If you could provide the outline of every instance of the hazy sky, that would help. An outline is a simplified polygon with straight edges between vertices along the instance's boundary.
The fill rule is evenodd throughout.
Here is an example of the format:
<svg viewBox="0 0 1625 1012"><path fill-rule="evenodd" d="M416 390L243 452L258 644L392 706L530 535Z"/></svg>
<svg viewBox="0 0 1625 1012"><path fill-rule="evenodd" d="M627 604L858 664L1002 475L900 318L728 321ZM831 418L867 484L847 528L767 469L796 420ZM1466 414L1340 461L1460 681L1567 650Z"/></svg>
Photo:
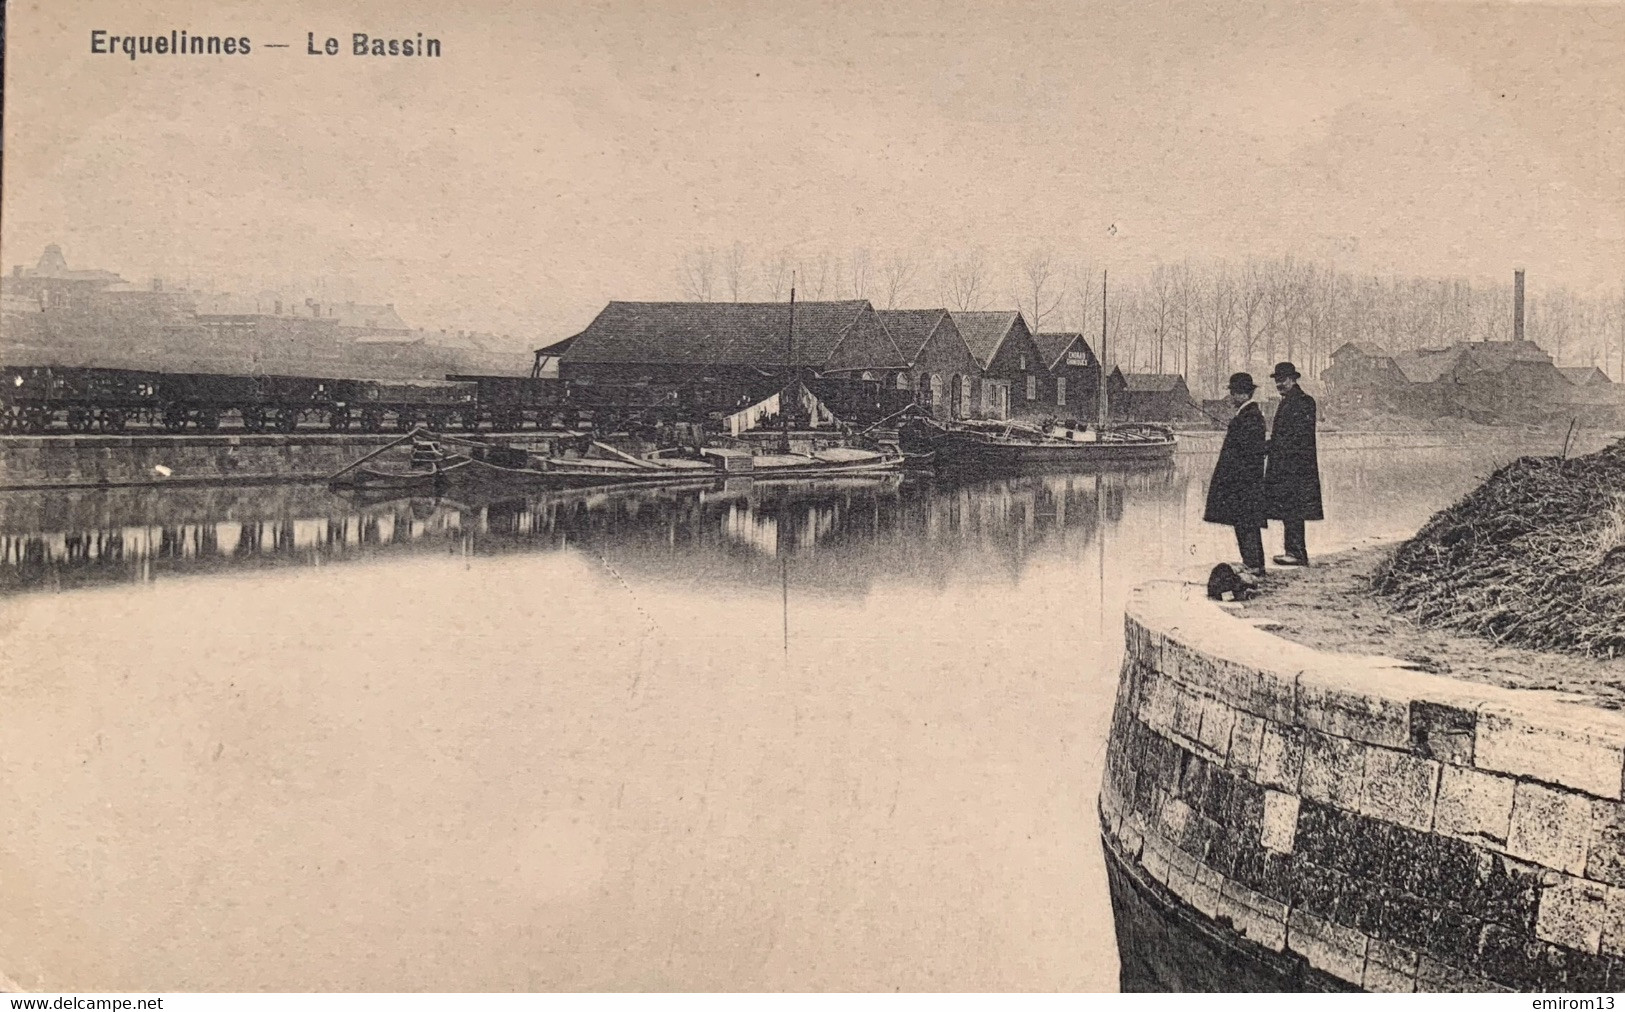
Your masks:
<svg viewBox="0 0 1625 1012"><path fill-rule="evenodd" d="M4 265L33 261L46 242L59 241L73 265L115 268L129 278L353 277L358 295L392 299L413 324L498 327L550 339L579 330L607 299L680 298L675 264L684 250L742 242L759 258L779 249L940 256L980 245L1003 273L1037 247L1133 273L1159 258L1300 254L1354 269L1503 280L1526 265L1532 284L1614 285L1625 271L1625 15L1621 6L1440 3L829 3L822 0L614 3L287 3L268 16L262 4L121 1L11 6L5 88ZM250 36L248 57L92 56L91 29L126 34L185 31ZM373 59L348 55L351 32L441 38L441 59ZM306 32L340 37L342 56L306 56ZM924 270L912 303L937 303L933 271Z"/></svg>

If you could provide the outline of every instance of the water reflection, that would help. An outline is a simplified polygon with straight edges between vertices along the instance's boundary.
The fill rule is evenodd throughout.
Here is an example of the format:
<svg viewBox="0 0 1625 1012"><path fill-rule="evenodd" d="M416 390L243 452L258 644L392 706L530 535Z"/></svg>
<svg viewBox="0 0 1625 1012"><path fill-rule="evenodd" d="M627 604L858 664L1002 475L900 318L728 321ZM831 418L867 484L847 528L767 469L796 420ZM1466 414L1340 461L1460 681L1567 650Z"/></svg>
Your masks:
<svg viewBox="0 0 1625 1012"><path fill-rule="evenodd" d="M1038 475L964 484L909 480L805 485L749 483L495 500L354 502L317 489L166 489L0 495L0 623L13 664L0 666L0 875L8 902L0 927L0 971L41 990L1101 990L1120 980L1095 811L1128 588L1235 552L1229 532L1198 521L1212 454L1191 452L1160 471ZM1499 463L1540 447L1327 448L1322 449L1329 519L1311 528L1312 549L1413 528Z"/></svg>
<svg viewBox="0 0 1625 1012"><path fill-rule="evenodd" d="M692 581L767 581L781 578L781 562L795 559L798 588L861 593L876 573L909 570L932 582L966 565L974 544L978 560L991 551L1003 575L1012 576L1053 541L1092 541L1099 521L1121 522L1126 496L1183 500L1188 473L1168 467L1086 474L1038 474L963 484L903 476L796 482L755 482L745 479L680 488L557 492L487 500L413 498L366 502L308 487L196 490L162 498L145 489L0 494L0 593L150 580L236 568L310 566L420 552L588 552L648 577Z"/></svg>

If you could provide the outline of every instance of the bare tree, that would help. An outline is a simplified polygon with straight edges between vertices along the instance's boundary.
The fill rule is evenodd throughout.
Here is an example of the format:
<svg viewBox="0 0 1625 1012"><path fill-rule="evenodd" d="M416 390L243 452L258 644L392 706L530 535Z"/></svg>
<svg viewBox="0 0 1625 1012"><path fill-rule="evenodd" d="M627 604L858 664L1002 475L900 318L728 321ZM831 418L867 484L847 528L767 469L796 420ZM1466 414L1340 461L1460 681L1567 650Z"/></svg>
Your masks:
<svg viewBox="0 0 1625 1012"><path fill-rule="evenodd" d="M1192 270L1190 262L1187 258L1174 273L1174 297L1178 319L1177 328L1180 352L1180 373L1190 380L1190 334L1193 303L1200 298L1200 285Z"/></svg>
<svg viewBox="0 0 1625 1012"><path fill-rule="evenodd" d="M898 308L899 304L907 300L910 287L916 276L918 267L915 259L907 253L896 253L888 259L882 271L881 281L884 290L885 308L890 309Z"/></svg>
<svg viewBox="0 0 1625 1012"><path fill-rule="evenodd" d="M822 300L827 288L833 283L831 258L827 252L821 252L809 262L803 263L799 271L799 277L807 298L812 301Z"/></svg>
<svg viewBox="0 0 1625 1012"><path fill-rule="evenodd" d="M682 255L679 267L679 280L685 296L692 301L712 302L714 290L716 269L716 255L714 249L702 248Z"/></svg>
<svg viewBox="0 0 1625 1012"><path fill-rule="evenodd" d="M1159 373L1166 372L1164 358L1165 340L1172 311L1175 285L1170 271L1167 266L1159 262L1154 266L1149 284L1146 291L1145 318L1145 327L1148 333L1148 350L1151 354L1152 371Z"/></svg>
<svg viewBox="0 0 1625 1012"><path fill-rule="evenodd" d="M1071 317L1077 330L1091 337L1089 343L1098 350L1098 336L1100 332L1100 305L1099 300L1101 281L1098 270L1087 262L1073 264L1069 278Z"/></svg>
<svg viewBox="0 0 1625 1012"><path fill-rule="evenodd" d="M1242 367L1250 371L1254 365L1254 355L1258 339L1261 335L1264 311L1263 306L1267 293L1267 281L1265 273L1256 262L1250 262L1239 282L1236 303L1237 318L1241 325L1242 353Z"/></svg>
<svg viewBox="0 0 1625 1012"><path fill-rule="evenodd" d="M1052 316L1059 307L1064 293L1051 291L1051 284L1053 271L1051 255L1046 251L1035 251L1025 259L1022 266L1023 291L1015 297L1018 310L1029 318L1033 332L1041 332L1044 321Z"/></svg>
<svg viewBox="0 0 1625 1012"><path fill-rule="evenodd" d="M1208 290L1209 297L1205 325L1206 334L1211 338L1211 389L1223 394L1227 377L1231 370L1231 340L1237 319L1238 295L1236 283L1225 262L1214 264L1212 282Z"/></svg>
<svg viewBox="0 0 1625 1012"><path fill-rule="evenodd" d="M722 279L729 296L729 301L739 303L746 284L746 251L743 245L736 241L722 256L721 265Z"/></svg>
<svg viewBox="0 0 1625 1012"><path fill-rule="evenodd" d="M790 257L786 251L779 251L763 268L763 283L770 300L774 302L784 301L791 283L792 269Z"/></svg>
<svg viewBox="0 0 1625 1012"><path fill-rule="evenodd" d="M941 278L941 297L948 307L962 311L973 311L982 309L987 303L985 256L979 248L967 254L955 257L946 267Z"/></svg>
<svg viewBox="0 0 1625 1012"><path fill-rule="evenodd" d="M865 299L867 295L870 279L870 255L868 249L857 248L852 250L848 263L847 274L851 295L855 299Z"/></svg>

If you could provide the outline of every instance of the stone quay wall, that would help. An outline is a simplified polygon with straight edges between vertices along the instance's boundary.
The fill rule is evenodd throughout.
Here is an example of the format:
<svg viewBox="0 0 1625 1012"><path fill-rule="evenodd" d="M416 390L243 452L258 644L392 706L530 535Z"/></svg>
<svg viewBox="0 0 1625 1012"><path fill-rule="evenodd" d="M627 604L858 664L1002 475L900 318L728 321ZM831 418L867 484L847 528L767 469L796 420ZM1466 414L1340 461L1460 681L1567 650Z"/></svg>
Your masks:
<svg viewBox="0 0 1625 1012"><path fill-rule="evenodd" d="M1139 587L1126 609L1124 656L1100 798L1100 815L1125 971L1181 956L1131 951L1137 932L1124 930L1125 911L1155 906L1200 927L1207 948L1217 939L1237 967L1263 968L1284 987L1304 989L1590 991L1625 989L1625 717L1547 692L1505 689L1422 673L1390 659L1324 653L1282 639L1207 600L1201 586L1169 581Z"/></svg>
<svg viewBox="0 0 1625 1012"><path fill-rule="evenodd" d="M11 489L320 481L364 454L402 438L397 434L295 433L286 434L110 435L0 436L0 490ZM550 433L501 437L502 445L543 447L559 437Z"/></svg>

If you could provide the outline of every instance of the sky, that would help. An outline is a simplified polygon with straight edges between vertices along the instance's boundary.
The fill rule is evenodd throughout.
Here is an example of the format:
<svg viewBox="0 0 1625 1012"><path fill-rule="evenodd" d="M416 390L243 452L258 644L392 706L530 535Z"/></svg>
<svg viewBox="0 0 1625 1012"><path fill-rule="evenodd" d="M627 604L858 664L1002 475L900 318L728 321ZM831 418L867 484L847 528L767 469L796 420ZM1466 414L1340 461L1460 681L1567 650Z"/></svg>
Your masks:
<svg viewBox="0 0 1625 1012"><path fill-rule="evenodd" d="M1013 305L1017 264L1037 250L1134 275L1161 259L1298 255L1365 272L1505 281L1521 265L1531 281L1589 291L1621 282L1625 258L1625 5L1512 3L896 2L880 5L807 0L649 0L643 3L281 3L279 11L218 0L82 0L72 5L13 2L8 23L0 257L7 269L58 242L72 264L249 290L322 280L329 294L394 303L412 324L512 331L521 346L574 334L610 299L681 299L678 264L689 251L742 245L752 266L775 254L905 256L922 264L909 302L941 305L933 263L980 248L990 265L995 302ZM254 51L234 57L92 55L92 29L120 35L180 31L250 36ZM348 42L353 33L441 39L440 59L352 57ZM339 38L341 56L308 56L306 36Z"/></svg>

